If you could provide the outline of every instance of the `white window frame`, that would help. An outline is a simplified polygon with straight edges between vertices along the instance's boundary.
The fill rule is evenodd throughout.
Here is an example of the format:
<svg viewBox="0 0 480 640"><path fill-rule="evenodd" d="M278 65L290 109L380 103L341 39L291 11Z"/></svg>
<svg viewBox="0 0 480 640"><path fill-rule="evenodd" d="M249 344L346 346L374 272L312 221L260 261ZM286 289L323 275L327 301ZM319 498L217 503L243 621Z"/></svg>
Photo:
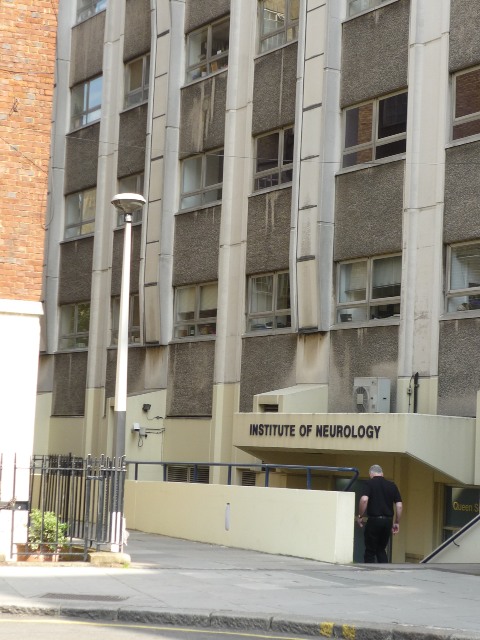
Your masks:
<svg viewBox="0 0 480 640"><path fill-rule="evenodd" d="M187 34L186 49L186 65L185 82L188 83L207 77L217 72L225 70L228 66L229 48L229 41L227 49L217 49L217 51L213 51L214 44L212 34L215 28L228 25L228 32L230 29L230 18L226 17L198 29ZM194 38L204 32L207 34L206 43L206 49L201 58L189 65L190 53L193 46Z"/></svg>
<svg viewBox="0 0 480 640"><path fill-rule="evenodd" d="M457 84L457 78L473 73L477 73L479 76L479 88L480 86L480 66L477 66L461 71L453 75L452 102L452 142L462 141L474 137L478 137L480 134L480 111L474 112L463 116L457 117L456 112ZM467 124L474 123L478 122L478 132L471 133L466 135L455 136L455 128Z"/></svg>
<svg viewBox="0 0 480 640"><path fill-rule="evenodd" d="M206 206L213 206L222 201L223 185L223 163L224 149L218 149L186 158L182 161L181 168L181 181L180 210L194 209ZM201 158L200 183L199 189L184 190L186 174L187 163L194 162ZM207 166L209 157L219 157L221 166L222 181L217 183L207 184ZM209 199L214 191L220 192L214 200ZM196 198L199 201L192 204L188 203L188 199Z"/></svg>
<svg viewBox="0 0 480 640"><path fill-rule="evenodd" d="M118 193L134 193L144 195L144 173L142 172L137 174L133 174L129 176L125 176L118 180ZM135 224L142 223L143 217L144 207L135 210L131 215L132 219L130 223ZM125 224L125 215L120 211L117 215L117 227L123 227Z"/></svg>
<svg viewBox="0 0 480 640"><path fill-rule="evenodd" d="M174 313L174 339L182 340L185 339L207 339L215 338L218 312L218 284L216 281L192 285L180 286L175 288ZM202 289L208 287L216 287L216 304L213 315L207 316L202 316L201 304L202 296ZM181 311L179 308L179 296L180 292L189 290L192 292L194 297L194 303L193 316L188 318L180 318Z"/></svg>
<svg viewBox="0 0 480 640"><path fill-rule="evenodd" d="M385 255L353 260L344 261L337 263L337 291L336 314L336 323L355 322L374 322L391 318L399 319L401 307L401 264L400 265L400 283L389 283L388 287L400 285L399 295L374 298L373 293L374 263L376 262L393 258L401 258L401 253L395 254ZM356 289L360 292L365 290L365 295L361 298L342 301L343 293L343 285L342 270L349 265L365 265L365 274L362 286ZM393 306L392 313L377 311L383 314L372 317L373 308Z"/></svg>
<svg viewBox="0 0 480 640"><path fill-rule="evenodd" d="M103 87L103 76L100 75L78 84L71 88L71 129L74 130L91 124L101 119L101 102ZM92 103L91 90L92 84L100 79L100 95L99 102ZM81 94L83 108L76 113L74 112L75 104L75 93Z"/></svg>
<svg viewBox="0 0 480 640"><path fill-rule="evenodd" d="M129 297L128 338L128 344L131 345L139 344L141 341L141 329L140 324L141 320L140 309L140 298L138 293L131 293ZM111 302L111 338L110 345L116 347L118 344L118 337L120 313L120 296L113 296ZM136 315L138 318L138 324L134 323Z"/></svg>
<svg viewBox="0 0 480 640"><path fill-rule="evenodd" d="M67 195L65 199L65 218L64 239L66 240L83 236L94 233L95 229L96 207L96 187L84 190ZM77 219L73 221L69 221L69 213L72 208L78 212L76 217ZM89 203L91 194L93 194L94 202L93 212L86 208Z"/></svg>
<svg viewBox="0 0 480 640"><path fill-rule="evenodd" d="M406 156L404 151L377 158L377 151L383 147L393 143L402 141L407 139L407 122L405 122L405 129L403 132L379 138L378 134L379 118L379 111L382 103L387 100L395 96L406 95L408 101L408 91L404 90L347 107L343 111L343 155L342 168L348 168L370 164L375 164ZM346 146L347 123L348 113L356 109L360 109L369 105L372 105L372 127L370 141L347 147ZM347 157L363 151L370 151L371 155L370 159L350 163L346 163Z"/></svg>
<svg viewBox="0 0 480 640"><path fill-rule="evenodd" d="M150 69L150 53L146 54L128 62L125 66L125 89L124 108L127 109L140 105L148 100L149 91ZM133 65L139 64L140 62L142 65L142 77L141 86L132 89L130 88Z"/></svg>
<svg viewBox="0 0 480 640"><path fill-rule="evenodd" d="M348 0L348 6L347 10L348 18L350 18L362 13L365 13L372 10L377 8L385 3L392 3L393 0Z"/></svg>
<svg viewBox="0 0 480 640"><path fill-rule="evenodd" d="M259 36L258 51L262 54L272 50L289 44L298 40L299 19L291 20L290 18L291 12L290 8L294 0L285 0L285 20L283 26L270 32L265 32L265 22L264 17L268 9L265 9L265 4L269 0L259 0L258 5L258 25Z"/></svg>
<svg viewBox="0 0 480 640"><path fill-rule="evenodd" d="M255 137L255 156L254 179L253 191L257 192L266 189L283 187L291 183L293 179L294 155L294 148L292 151L292 162L284 162L285 138L287 132L291 131L294 137L294 126L287 127L259 135ZM271 168L259 170L258 165L260 159L258 149L259 140L279 134L277 154L277 166ZM289 180L282 181L282 175L291 171L293 177ZM268 159L273 162L275 158Z"/></svg>
<svg viewBox="0 0 480 640"><path fill-rule="evenodd" d="M288 270L282 271L258 274L253 274L248 277L247 290L247 308L246 329L247 333L272 332L292 332L290 275ZM271 290L271 309L267 310L257 311L252 310L253 297L256 292L255 287L255 282L265 278L271 278L272 283ZM286 308L278 308L279 292L279 283L284 280L284 275L288 275L288 295L290 306Z"/></svg>
<svg viewBox="0 0 480 640"><path fill-rule="evenodd" d="M478 285L453 288L452 281L453 254L457 250L464 250L465 254L461 257L465 261L478 258L479 273L480 271L480 241L475 242L461 243L448 246L447 251L447 279L445 309L446 313L467 312L473 312L468 315L478 315L480 312L480 278ZM465 275L470 275L468 271L465 271Z"/></svg>
<svg viewBox="0 0 480 640"><path fill-rule="evenodd" d="M84 0L81 3L81 0L77 0L77 13L76 17L77 23L81 22L98 13L106 9L107 4L107 0Z"/></svg>
<svg viewBox="0 0 480 640"><path fill-rule="evenodd" d="M82 302L70 304L60 306L59 313L59 330L58 351L84 350L88 348L89 340L90 303L91 302ZM79 321L79 317L83 307L88 308L88 329L82 331L78 329ZM63 327L66 322L73 325L71 331L64 331ZM69 318L65 317L68 313Z"/></svg>

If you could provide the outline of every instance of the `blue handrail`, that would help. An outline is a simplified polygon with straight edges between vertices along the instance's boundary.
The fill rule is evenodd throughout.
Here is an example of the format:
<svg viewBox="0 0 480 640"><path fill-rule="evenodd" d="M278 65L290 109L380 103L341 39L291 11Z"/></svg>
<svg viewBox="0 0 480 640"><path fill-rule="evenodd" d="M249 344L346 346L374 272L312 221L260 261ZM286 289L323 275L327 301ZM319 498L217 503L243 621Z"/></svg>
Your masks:
<svg viewBox="0 0 480 640"><path fill-rule="evenodd" d="M312 475L312 471L323 471L354 474L342 491L349 491L353 484L357 479L359 475L359 470L354 467L319 466L315 465L270 464L225 463L205 462L186 462L152 461L142 461L126 460L125 465L134 465L134 481L138 480L139 465L161 465L163 468L163 480L167 482L167 472L168 466L185 467L193 467L194 476L193 478L194 482L198 482L198 467L226 467L228 471L227 480L228 485L232 485L232 469L236 468L249 469L259 469L265 472L265 487L269 486L270 471L278 469L297 470L306 470L307 489L311 489Z"/></svg>

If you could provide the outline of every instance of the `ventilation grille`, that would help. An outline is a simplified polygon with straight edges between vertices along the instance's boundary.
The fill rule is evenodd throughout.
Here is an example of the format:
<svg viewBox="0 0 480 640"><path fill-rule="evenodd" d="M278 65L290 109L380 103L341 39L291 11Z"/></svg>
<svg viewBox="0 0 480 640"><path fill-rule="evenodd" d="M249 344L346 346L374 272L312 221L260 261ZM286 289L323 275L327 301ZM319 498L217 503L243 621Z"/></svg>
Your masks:
<svg viewBox="0 0 480 640"><path fill-rule="evenodd" d="M241 476L241 486L255 486L256 484L256 472L251 470L243 470Z"/></svg>
<svg viewBox="0 0 480 640"><path fill-rule="evenodd" d="M192 483L196 481L194 478L195 474L194 465L168 465L167 470L167 481L172 482L188 482ZM196 482L209 484L209 466L197 466L197 475Z"/></svg>

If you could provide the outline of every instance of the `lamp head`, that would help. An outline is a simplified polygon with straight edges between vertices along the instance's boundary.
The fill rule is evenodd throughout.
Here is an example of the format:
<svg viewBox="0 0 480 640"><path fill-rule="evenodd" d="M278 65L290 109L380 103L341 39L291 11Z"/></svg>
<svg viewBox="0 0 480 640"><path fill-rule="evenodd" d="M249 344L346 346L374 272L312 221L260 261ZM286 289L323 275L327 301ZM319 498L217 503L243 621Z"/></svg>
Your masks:
<svg viewBox="0 0 480 640"><path fill-rule="evenodd" d="M131 214L142 207L146 204L146 200L142 195L133 193L120 193L115 195L111 201L115 208L125 214Z"/></svg>

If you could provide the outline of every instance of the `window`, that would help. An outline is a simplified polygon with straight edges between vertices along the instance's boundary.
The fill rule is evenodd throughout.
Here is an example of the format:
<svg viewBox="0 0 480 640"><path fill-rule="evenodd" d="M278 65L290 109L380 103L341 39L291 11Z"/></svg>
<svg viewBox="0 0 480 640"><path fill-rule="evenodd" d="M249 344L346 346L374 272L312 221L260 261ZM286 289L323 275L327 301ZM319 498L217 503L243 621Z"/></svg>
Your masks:
<svg viewBox="0 0 480 640"><path fill-rule="evenodd" d="M129 310L128 333L128 344L135 344L140 342L140 315L139 294L131 294L129 298ZM118 344L119 319L120 315L120 296L112 297L112 320L111 345L114 346Z"/></svg>
<svg viewBox="0 0 480 640"><path fill-rule="evenodd" d="M222 197L223 169L223 149L185 159L182 163L181 209L197 207L221 201Z"/></svg>
<svg viewBox="0 0 480 640"><path fill-rule="evenodd" d="M390 0L348 0L348 17L351 17L357 14L374 8L380 5L384 2L388 2Z"/></svg>
<svg viewBox="0 0 480 640"><path fill-rule="evenodd" d="M150 67L150 53L126 64L125 95L125 109L142 103L148 100Z"/></svg>
<svg viewBox="0 0 480 640"><path fill-rule="evenodd" d="M95 226L96 202L96 188L87 190L68 195L66 199L65 239L81 236L94 232Z"/></svg>
<svg viewBox="0 0 480 640"><path fill-rule="evenodd" d="M88 347L89 336L90 302L88 302L65 305L60 308L60 325L59 350L83 349Z"/></svg>
<svg viewBox="0 0 480 640"><path fill-rule="evenodd" d="M256 140L256 160L254 180L254 190L259 190L292 182L293 172L294 129L290 127L285 129L257 137Z"/></svg>
<svg viewBox="0 0 480 640"><path fill-rule="evenodd" d="M407 101L407 91L346 109L344 113L344 124L345 130L343 164L343 168L370 162L405 153L406 149Z"/></svg>
<svg viewBox="0 0 480 640"><path fill-rule="evenodd" d="M401 277L402 260L400 255L347 262L338 265L338 285L337 322L364 321L399 316L400 312Z"/></svg>
<svg viewBox="0 0 480 640"><path fill-rule="evenodd" d="M71 126L73 130L96 121L100 119L101 115L102 81L102 76L98 77L75 86L71 89L72 99L72 111Z"/></svg>
<svg viewBox="0 0 480 640"><path fill-rule="evenodd" d="M217 302L217 293L218 288L217 283L209 283L211 284L196 285L176 288L175 293L175 317L174 338L180 338L208 336L216 335Z"/></svg>
<svg viewBox="0 0 480 640"><path fill-rule="evenodd" d="M103 10L106 9L107 0L78 0L77 5L77 22L82 21Z"/></svg>
<svg viewBox="0 0 480 640"><path fill-rule="evenodd" d="M144 173L140 173L129 176L123 178L118 181L119 188L118 193L133 193L143 195L144 193ZM132 215L132 224L139 223L142 221L143 213L143 206L142 208L135 210ZM125 217L123 213L117 213L117 226L120 227L125 224Z"/></svg>
<svg viewBox="0 0 480 640"><path fill-rule="evenodd" d="M211 74L227 67L228 63L229 37L229 31L230 25L228 18L208 26L206 26L187 35L187 58L186 81L189 82Z"/></svg>
<svg viewBox="0 0 480 640"><path fill-rule="evenodd" d="M259 49L262 53L283 45L298 38L299 6L301 0L259 0L259 25L260 31L259 38L260 42Z"/></svg>
<svg viewBox="0 0 480 640"><path fill-rule="evenodd" d="M453 140L459 139L475 135L480 134L480 68L457 74L454 78L454 103L453 126Z"/></svg>
<svg viewBox="0 0 480 640"><path fill-rule="evenodd" d="M448 259L447 312L480 310L480 242L453 246L449 248Z"/></svg>
<svg viewBox="0 0 480 640"><path fill-rule="evenodd" d="M279 273L251 276L248 283L248 300L247 331L260 331L282 329L291 327L290 293L289 272L279 272Z"/></svg>

